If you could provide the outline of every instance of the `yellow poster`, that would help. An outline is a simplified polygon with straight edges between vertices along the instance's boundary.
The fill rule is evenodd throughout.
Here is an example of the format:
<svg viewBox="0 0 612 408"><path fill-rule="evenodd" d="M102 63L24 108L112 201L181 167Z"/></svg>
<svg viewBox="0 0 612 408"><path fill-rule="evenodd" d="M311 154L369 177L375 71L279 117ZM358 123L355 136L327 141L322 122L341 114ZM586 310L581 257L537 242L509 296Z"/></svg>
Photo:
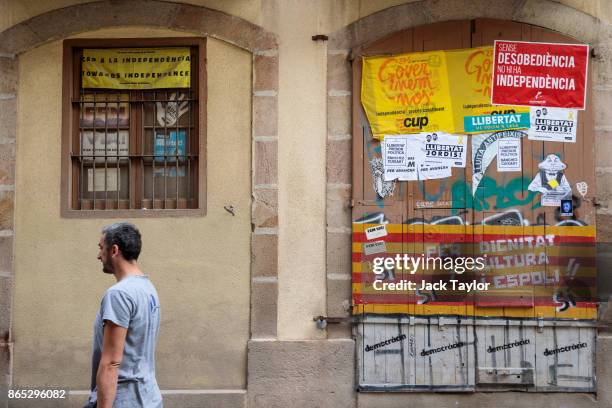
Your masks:
<svg viewBox="0 0 612 408"><path fill-rule="evenodd" d="M434 51L379 57L365 57L363 62L361 100L375 137L386 134L398 134L443 131L453 133L453 116L450 102L447 69L444 51Z"/></svg>
<svg viewBox="0 0 612 408"><path fill-rule="evenodd" d="M485 130L474 132L464 128L465 120L475 116L488 115L498 115L522 113L529 113L529 107L519 106L491 106L491 92L493 57L493 46L445 51L450 87L450 96L453 103L453 114L456 133L475 133L490 132L490 130ZM504 129L511 129L514 127L507 127Z"/></svg>
<svg viewBox="0 0 612 408"><path fill-rule="evenodd" d="M361 100L374 136L378 138L385 134L401 134L440 131L450 133L479 133L528 127L529 107L511 106L491 106L491 90L493 54L493 47L454 50L412 53L380 57L364 57L363 62ZM495 121L489 121L480 117L484 115L506 115ZM479 126L484 122L494 122L499 124L492 126ZM509 116L515 123L506 123Z"/></svg>
<svg viewBox="0 0 612 408"><path fill-rule="evenodd" d="M114 48L112 49L83 49L81 74L83 88L130 89L186 88L190 87L191 67L190 48Z"/></svg>

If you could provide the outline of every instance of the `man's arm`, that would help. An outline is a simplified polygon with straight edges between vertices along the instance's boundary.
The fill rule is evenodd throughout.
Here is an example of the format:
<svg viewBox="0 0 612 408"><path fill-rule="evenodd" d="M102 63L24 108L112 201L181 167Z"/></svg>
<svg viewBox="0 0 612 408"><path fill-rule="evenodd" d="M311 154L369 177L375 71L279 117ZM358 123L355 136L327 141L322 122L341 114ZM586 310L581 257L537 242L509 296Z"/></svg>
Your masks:
<svg viewBox="0 0 612 408"><path fill-rule="evenodd" d="M127 329L115 324L108 320L104 321L102 352L96 378L97 392L97 408L112 408L116 393L116 389L118 378L118 370L122 360Z"/></svg>

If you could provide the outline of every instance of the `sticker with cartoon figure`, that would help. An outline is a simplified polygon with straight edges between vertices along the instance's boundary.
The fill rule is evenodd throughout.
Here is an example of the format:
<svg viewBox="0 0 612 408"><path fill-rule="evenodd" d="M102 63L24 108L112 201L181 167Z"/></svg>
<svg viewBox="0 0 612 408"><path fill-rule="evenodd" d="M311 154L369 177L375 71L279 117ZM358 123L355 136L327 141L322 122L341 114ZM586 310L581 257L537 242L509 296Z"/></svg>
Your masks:
<svg viewBox="0 0 612 408"><path fill-rule="evenodd" d="M571 199L572 195L572 188L563 172L566 168L566 164L562 162L558 156L554 154L550 154L538 165L539 171L528 187L528 190L541 193L541 206L552 206L559 207L562 199Z"/></svg>

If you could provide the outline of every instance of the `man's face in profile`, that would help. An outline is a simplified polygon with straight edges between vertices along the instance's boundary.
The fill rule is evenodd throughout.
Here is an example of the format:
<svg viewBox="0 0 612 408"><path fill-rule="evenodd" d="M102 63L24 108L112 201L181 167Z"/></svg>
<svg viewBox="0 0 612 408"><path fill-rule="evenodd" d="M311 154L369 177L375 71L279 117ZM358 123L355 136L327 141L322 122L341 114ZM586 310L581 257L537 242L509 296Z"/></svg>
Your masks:
<svg viewBox="0 0 612 408"><path fill-rule="evenodd" d="M99 245L99 252L97 258L102 262L102 268L104 273L112 274L114 272L114 268L111 262L111 257L109 248L107 248L104 235L100 238Z"/></svg>

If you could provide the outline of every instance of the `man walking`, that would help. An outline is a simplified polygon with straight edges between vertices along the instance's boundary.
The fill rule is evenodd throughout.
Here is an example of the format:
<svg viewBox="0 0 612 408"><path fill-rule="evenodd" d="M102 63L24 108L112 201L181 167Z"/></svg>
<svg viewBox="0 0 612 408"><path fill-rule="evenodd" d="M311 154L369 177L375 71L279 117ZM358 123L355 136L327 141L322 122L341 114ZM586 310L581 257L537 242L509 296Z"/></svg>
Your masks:
<svg viewBox="0 0 612 408"><path fill-rule="evenodd" d="M141 250L141 234L135 226L125 221L104 227L100 241L98 258L101 262L103 271L116 277L117 283L109 288L102 299L100 309L95 320L92 365L92 377L91 392L88 407L107 408L163 408L161 395L155 376L155 348L159 331L160 317L159 299L155 288L147 276L143 274L138 265L137 260Z"/></svg>

